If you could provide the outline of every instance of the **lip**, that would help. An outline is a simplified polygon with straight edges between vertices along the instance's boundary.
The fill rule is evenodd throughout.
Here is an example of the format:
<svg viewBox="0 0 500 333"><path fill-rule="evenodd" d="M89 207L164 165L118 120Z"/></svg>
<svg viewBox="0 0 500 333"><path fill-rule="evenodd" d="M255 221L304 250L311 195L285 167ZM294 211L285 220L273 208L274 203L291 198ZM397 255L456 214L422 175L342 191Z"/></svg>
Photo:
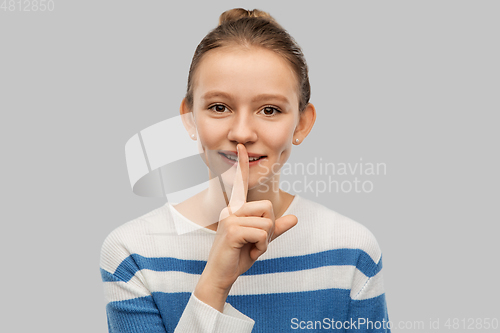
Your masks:
<svg viewBox="0 0 500 333"><path fill-rule="evenodd" d="M237 156L237 151L234 151L220 150L219 153L224 153L222 154ZM267 157L267 155L258 154L249 152L247 153L249 157L260 157L264 156Z"/></svg>
<svg viewBox="0 0 500 333"><path fill-rule="evenodd" d="M235 165L237 162L226 157L224 154L236 156L238 155L233 152L232 154L230 151L223 152L225 151L220 151L219 154L223 160L227 163L231 165ZM256 157L265 156L257 160L253 161L249 161L249 167L256 165L258 165L261 161L266 159L268 157L265 155L251 154L254 156L250 156L250 154L249 153L249 157Z"/></svg>

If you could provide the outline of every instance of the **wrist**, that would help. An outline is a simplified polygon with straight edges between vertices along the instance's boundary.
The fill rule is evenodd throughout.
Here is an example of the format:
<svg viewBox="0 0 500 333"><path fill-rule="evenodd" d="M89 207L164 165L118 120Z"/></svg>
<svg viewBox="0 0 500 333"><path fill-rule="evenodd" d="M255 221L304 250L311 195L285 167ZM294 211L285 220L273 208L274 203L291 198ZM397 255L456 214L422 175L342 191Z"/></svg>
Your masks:
<svg viewBox="0 0 500 333"><path fill-rule="evenodd" d="M203 274L197 284L193 293L199 300L208 305L214 308L220 312L222 312L230 290L230 288L225 288L215 285L208 280L204 279Z"/></svg>

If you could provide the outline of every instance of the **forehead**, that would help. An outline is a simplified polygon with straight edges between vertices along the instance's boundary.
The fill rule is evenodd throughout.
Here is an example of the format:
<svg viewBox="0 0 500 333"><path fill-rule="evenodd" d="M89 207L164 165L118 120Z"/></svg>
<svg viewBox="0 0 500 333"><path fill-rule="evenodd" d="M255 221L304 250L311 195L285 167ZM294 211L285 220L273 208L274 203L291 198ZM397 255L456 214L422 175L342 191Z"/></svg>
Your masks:
<svg viewBox="0 0 500 333"><path fill-rule="evenodd" d="M218 48L207 52L201 60L195 74L193 96L195 100L210 91L221 91L236 96L241 99L252 99L255 95L269 94L284 95L293 106L298 106L297 79L291 67L285 59L275 52L259 47L239 47L235 46Z"/></svg>

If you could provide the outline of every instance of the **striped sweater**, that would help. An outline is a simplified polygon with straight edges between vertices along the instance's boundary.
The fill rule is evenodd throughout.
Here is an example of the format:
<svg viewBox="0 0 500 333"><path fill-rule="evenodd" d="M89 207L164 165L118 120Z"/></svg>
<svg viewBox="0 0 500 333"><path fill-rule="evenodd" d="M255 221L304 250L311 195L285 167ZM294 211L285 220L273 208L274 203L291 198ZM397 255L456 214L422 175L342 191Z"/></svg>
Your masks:
<svg viewBox="0 0 500 333"><path fill-rule="evenodd" d="M293 332L305 330L309 332L334 330L338 332L389 332L387 325L388 318L383 287L381 251L372 233L362 225L319 204L296 195L284 215L293 214L299 219L297 225L270 243L267 250L248 271L241 275L233 285L222 313L197 299L192 293L203 270L216 233L212 230L200 227L182 215L169 203L117 228L105 239L101 252L101 273L104 284L109 332L232 332Z"/></svg>

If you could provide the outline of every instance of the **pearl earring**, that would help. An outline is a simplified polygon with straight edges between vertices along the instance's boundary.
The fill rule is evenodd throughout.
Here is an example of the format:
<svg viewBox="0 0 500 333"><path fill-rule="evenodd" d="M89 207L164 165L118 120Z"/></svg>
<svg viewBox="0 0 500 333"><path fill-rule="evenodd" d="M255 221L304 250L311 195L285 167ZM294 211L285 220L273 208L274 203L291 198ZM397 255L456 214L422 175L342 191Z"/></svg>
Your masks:
<svg viewBox="0 0 500 333"><path fill-rule="evenodd" d="M298 143L299 141L299 139L295 139L295 142Z"/></svg>
<svg viewBox="0 0 500 333"><path fill-rule="evenodd" d="M191 137L194 138L195 136L195 134L192 134Z"/></svg>

